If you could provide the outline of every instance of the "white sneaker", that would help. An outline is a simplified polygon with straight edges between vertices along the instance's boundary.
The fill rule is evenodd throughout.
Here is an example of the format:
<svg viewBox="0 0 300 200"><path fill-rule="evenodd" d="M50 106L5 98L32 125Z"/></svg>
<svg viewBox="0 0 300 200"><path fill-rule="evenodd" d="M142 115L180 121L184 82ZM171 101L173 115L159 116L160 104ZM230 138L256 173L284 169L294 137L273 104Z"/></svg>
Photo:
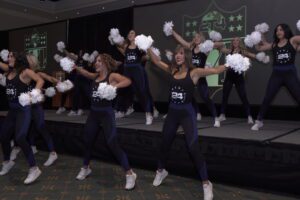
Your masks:
<svg viewBox="0 0 300 200"><path fill-rule="evenodd" d="M57 111L56 110L56 114L60 114L66 111L67 110L63 107L59 107Z"/></svg>
<svg viewBox="0 0 300 200"><path fill-rule="evenodd" d="M124 112L119 111L115 113L115 117L116 119L120 118L124 118L125 116Z"/></svg>
<svg viewBox="0 0 300 200"><path fill-rule="evenodd" d="M146 123L144 124L149 125L151 125L153 122L153 117L151 113L146 113Z"/></svg>
<svg viewBox="0 0 300 200"><path fill-rule="evenodd" d="M226 118L225 114L220 114L220 116L218 118L219 121L221 122L226 120Z"/></svg>
<svg viewBox="0 0 300 200"><path fill-rule="evenodd" d="M258 120L256 120L255 123L251 128L251 130L256 131L257 131L261 128L263 127L263 122Z"/></svg>
<svg viewBox="0 0 300 200"><path fill-rule="evenodd" d="M219 119L215 118L214 126L215 128L219 128L221 125Z"/></svg>
<svg viewBox="0 0 300 200"><path fill-rule="evenodd" d="M126 182L125 189L128 190L134 189L135 185L135 183L137 176L133 171L131 175L126 175Z"/></svg>
<svg viewBox="0 0 300 200"><path fill-rule="evenodd" d="M210 180L208 184L204 184L203 187L204 196L204 200L213 200L213 186L211 182L210 183Z"/></svg>
<svg viewBox="0 0 300 200"><path fill-rule="evenodd" d="M248 118L248 124L253 124L254 122L252 116L249 115Z"/></svg>
<svg viewBox="0 0 300 200"><path fill-rule="evenodd" d="M159 116L159 112L155 107L153 110L153 118L158 118Z"/></svg>
<svg viewBox="0 0 300 200"><path fill-rule="evenodd" d="M15 140L11 140L10 145L11 143L11 148L13 148L15 146L14 141Z"/></svg>
<svg viewBox="0 0 300 200"><path fill-rule="evenodd" d="M92 170L88 167L86 168L81 168L80 172L79 173L76 178L78 180L83 180L88 176L91 174Z"/></svg>
<svg viewBox="0 0 300 200"><path fill-rule="evenodd" d="M55 153L57 152L51 152L49 155L48 159L47 160L44 164L44 166L48 167L49 166L53 164L58 158L57 154Z"/></svg>
<svg viewBox="0 0 300 200"><path fill-rule="evenodd" d="M167 114L166 114L161 118L165 119L167 116Z"/></svg>
<svg viewBox="0 0 300 200"><path fill-rule="evenodd" d="M68 114L68 116L76 116L77 114L75 111L71 110Z"/></svg>
<svg viewBox="0 0 300 200"><path fill-rule="evenodd" d="M157 170L156 173L156 174L155 178L153 182L153 186L159 186L162 182L168 175L168 173L164 168L161 172Z"/></svg>
<svg viewBox="0 0 300 200"><path fill-rule="evenodd" d="M8 173L14 165L15 163L14 161L10 160L8 161L6 161L2 163L2 168L0 172L1 177L2 176Z"/></svg>
<svg viewBox="0 0 300 200"><path fill-rule="evenodd" d="M197 121L201 121L202 118L201 113L197 113Z"/></svg>
<svg viewBox="0 0 300 200"><path fill-rule="evenodd" d="M38 167L33 167L29 169L29 172L27 177L24 182L24 184L28 184L32 183L40 176L42 172L41 171Z"/></svg>
<svg viewBox="0 0 300 200"><path fill-rule="evenodd" d="M127 116L128 116L134 112L134 110L132 106L128 108L125 114Z"/></svg>
<svg viewBox="0 0 300 200"><path fill-rule="evenodd" d="M31 148L33 152L33 154L37 154L38 152L37 147L35 146L31 146Z"/></svg>
<svg viewBox="0 0 300 200"><path fill-rule="evenodd" d="M14 161L17 157L17 156L21 149L19 148L21 147L13 147L13 148L10 155L10 160Z"/></svg>
<svg viewBox="0 0 300 200"><path fill-rule="evenodd" d="M77 112L77 115L80 116L84 114L83 110L81 109L80 108Z"/></svg>

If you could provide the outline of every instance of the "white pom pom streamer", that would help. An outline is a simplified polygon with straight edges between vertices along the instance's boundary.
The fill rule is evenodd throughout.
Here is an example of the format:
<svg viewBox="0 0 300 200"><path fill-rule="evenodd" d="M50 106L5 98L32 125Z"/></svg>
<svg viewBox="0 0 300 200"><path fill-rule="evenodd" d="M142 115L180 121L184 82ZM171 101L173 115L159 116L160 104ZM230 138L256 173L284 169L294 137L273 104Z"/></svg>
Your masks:
<svg viewBox="0 0 300 200"><path fill-rule="evenodd" d="M9 51L7 49L3 49L2 51L1 49L0 55L1 59L5 62L9 61L8 60Z"/></svg>
<svg viewBox="0 0 300 200"><path fill-rule="evenodd" d="M94 50L92 54L90 55L92 55L96 58L99 54L100 53L96 50Z"/></svg>
<svg viewBox="0 0 300 200"><path fill-rule="evenodd" d="M110 34L108 37L108 39L111 45L114 45L115 44L113 40L113 38Z"/></svg>
<svg viewBox="0 0 300 200"><path fill-rule="evenodd" d="M261 62L263 61L266 56L265 52L260 52L256 54L256 59Z"/></svg>
<svg viewBox="0 0 300 200"><path fill-rule="evenodd" d="M125 40L124 37L123 38L120 34L119 36L113 38L113 42L116 44L121 45L123 44Z"/></svg>
<svg viewBox="0 0 300 200"><path fill-rule="evenodd" d="M74 86L74 84L69 80L65 80L63 83L67 86L66 87L65 86L66 90L71 90Z"/></svg>
<svg viewBox="0 0 300 200"><path fill-rule="evenodd" d="M100 83L98 87L98 90L97 91L101 99L111 100L115 98L117 94L116 91L117 88L113 86L106 83Z"/></svg>
<svg viewBox="0 0 300 200"><path fill-rule="evenodd" d="M5 87L6 85L6 76L2 74L0 74L0 85Z"/></svg>
<svg viewBox="0 0 300 200"><path fill-rule="evenodd" d="M56 89L61 93L63 93L68 90L66 89L67 87L67 85L63 82L58 82L56 86Z"/></svg>
<svg viewBox="0 0 300 200"><path fill-rule="evenodd" d="M270 57L269 56L265 56L265 58L261 61L265 64L266 64L270 62Z"/></svg>
<svg viewBox="0 0 300 200"><path fill-rule="evenodd" d="M45 96L50 97L50 98L54 96L55 96L56 92L55 88L53 87L48 87L45 91Z"/></svg>
<svg viewBox="0 0 300 200"><path fill-rule="evenodd" d="M30 105L31 101L31 98L29 93L21 93L19 97L18 98L19 102L23 107L29 105Z"/></svg>
<svg viewBox="0 0 300 200"><path fill-rule="evenodd" d="M166 36L168 36L172 35L174 25L172 21L168 21L170 22L165 22L164 26L163 27L163 32L164 32Z"/></svg>
<svg viewBox="0 0 300 200"><path fill-rule="evenodd" d="M65 57L60 60L60 65L64 71L68 72L69 73L74 69L74 65L75 65L74 61L67 57Z"/></svg>
<svg viewBox="0 0 300 200"><path fill-rule="evenodd" d="M63 53L64 48L65 50L65 46L64 42L61 41L57 43L57 50Z"/></svg>
<svg viewBox="0 0 300 200"><path fill-rule="evenodd" d="M264 22L264 23L259 24L255 26L255 31L257 31L261 33L265 33L269 31L269 25L268 24Z"/></svg>
<svg viewBox="0 0 300 200"><path fill-rule="evenodd" d="M259 44L261 42L262 38L262 36L260 32L256 31L253 32L249 35L246 36L244 40L244 42L246 46L251 48L255 45Z"/></svg>
<svg viewBox="0 0 300 200"><path fill-rule="evenodd" d="M252 48L253 47L253 43L251 39L250 35L246 35L245 39L244 40L245 45L248 47Z"/></svg>
<svg viewBox="0 0 300 200"><path fill-rule="evenodd" d="M298 20L296 24L298 30L300 31L300 20Z"/></svg>
<svg viewBox="0 0 300 200"><path fill-rule="evenodd" d="M245 57L244 57L240 54L231 54L227 56L226 57L226 62L225 66L232 68L234 71L240 74L248 70L250 66L250 62L249 58Z"/></svg>
<svg viewBox="0 0 300 200"><path fill-rule="evenodd" d="M221 41L222 40L222 36L221 33L215 31L211 31L209 34L210 39L213 41L218 42L216 41Z"/></svg>
<svg viewBox="0 0 300 200"><path fill-rule="evenodd" d="M92 54L91 54L88 59L89 64L90 63L93 63L95 59L95 56Z"/></svg>
<svg viewBox="0 0 300 200"><path fill-rule="evenodd" d="M54 60L59 63L60 61L63 57L57 54L54 55Z"/></svg>
<svg viewBox="0 0 300 200"><path fill-rule="evenodd" d="M170 62L173 60L173 53L171 51L167 50L166 51L165 55Z"/></svg>
<svg viewBox="0 0 300 200"><path fill-rule="evenodd" d="M120 45L124 43L125 40L124 37L121 36L118 29L117 28L113 28L110 30L110 34L108 38L110 42L112 45L116 44Z"/></svg>
<svg viewBox="0 0 300 200"><path fill-rule="evenodd" d="M119 30L116 28L112 28L110 31L110 36L114 37L118 37L116 36L120 35Z"/></svg>
<svg viewBox="0 0 300 200"><path fill-rule="evenodd" d="M206 41L200 44L199 45L200 51L206 54L213 50L214 43L210 40L206 40Z"/></svg>
<svg viewBox="0 0 300 200"><path fill-rule="evenodd" d="M82 58L84 61L88 61L89 60L89 56L91 56L87 53L85 53Z"/></svg>
<svg viewBox="0 0 300 200"><path fill-rule="evenodd" d="M43 94L42 94L40 89L33 89L30 93L31 99L31 103L34 104L41 102L45 99L44 98Z"/></svg>
<svg viewBox="0 0 300 200"><path fill-rule="evenodd" d="M142 34L137 36L136 36L135 40L135 44L136 44L138 48L146 52L148 48L149 49L152 46L153 40L151 36L146 36Z"/></svg>
<svg viewBox="0 0 300 200"><path fill-rule="evenodd" d="M161 54L159 49L154 47L151 47L152 52L161 60Z"/></svg>

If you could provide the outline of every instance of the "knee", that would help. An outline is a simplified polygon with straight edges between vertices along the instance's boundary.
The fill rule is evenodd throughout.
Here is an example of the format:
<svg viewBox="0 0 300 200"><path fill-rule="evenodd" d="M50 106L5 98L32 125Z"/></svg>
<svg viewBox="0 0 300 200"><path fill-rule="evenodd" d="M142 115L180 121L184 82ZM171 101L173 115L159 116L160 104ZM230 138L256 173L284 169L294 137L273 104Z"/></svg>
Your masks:
<svg viewBox="0 0 300 200"><path fill-rule="evenodd" d="M26 141L26 135L24 134L22 134L20 135L15 138L17 143L21 145L25 143L26 143L27 139Z"/></svg>

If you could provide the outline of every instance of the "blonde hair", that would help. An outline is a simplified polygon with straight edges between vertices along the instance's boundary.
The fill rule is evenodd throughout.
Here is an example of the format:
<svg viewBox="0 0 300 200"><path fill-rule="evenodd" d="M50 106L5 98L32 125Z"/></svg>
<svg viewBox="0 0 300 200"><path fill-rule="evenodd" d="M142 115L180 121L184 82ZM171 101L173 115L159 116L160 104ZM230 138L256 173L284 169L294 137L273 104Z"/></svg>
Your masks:
<svg viewBox="0 0 300 200"><path fill-rule="evenodd" d="M32 54L27 54L26 56L29 63L30 67L33 71L35 71L40 68L40 65L38 60L37 57Z"/></svg>
<svg viewBox="0 0 300 200"><path fill-rule="evenodd" d="M101 57L103 63L104 61L105 65L110 73L111 72L118 70L117 69L118 65L117 61L112 58L111 55L104 53L103 54L99 54L95 60L96 63L97 58L100 57Z"/></svg>

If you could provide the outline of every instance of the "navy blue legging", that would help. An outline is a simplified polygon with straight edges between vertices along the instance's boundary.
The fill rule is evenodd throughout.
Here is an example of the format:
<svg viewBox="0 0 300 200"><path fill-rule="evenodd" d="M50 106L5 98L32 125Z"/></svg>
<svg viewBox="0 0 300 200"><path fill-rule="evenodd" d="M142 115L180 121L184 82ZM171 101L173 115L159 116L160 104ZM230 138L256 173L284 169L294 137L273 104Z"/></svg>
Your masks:
<svg viewBox="0 0 300 200"><path fill-rule="evenodd" d="M228 99L232 88L234 83L237 92L242 102L247 116L251 115L249 102L247 97L245 83L244 76L243 74L239 74L233 71L228 70L226 73L225 82L224 80L223 87L223 94L221 108L221 114L225 114L228 102Z"/></svg>
<svg viewBox="0 0 300 200"><path fill-rule="evenodd" d="M100 130L100 124L101 126L107 143L110 149L121 165L125 171L131 170L128 160L127 156L120 146L118 142L116 127L114 112L112 107L92 108L86 122L84 130L84 141L85 145L84 162L83 161L84 166L88 166L91 159L92 148L96 140L97 135Z"/></svg>
<svg viewBox="0 0 300 200"><path fill-rule="evenodd" d="M217 117L216 107L215 106L212 100L211 100L209 96L208 85L206 79L207 78L200 78L197 84L197 89L201 97L205 103L211 113L214 118Z"/></svg>
<svg viewBox="0 0 300 200"><path fill-rule="evenodd" d="M297 76L297 72L295 66L293 69L287 70L279 70L273 69L273 71L269 80L264 99L257 118L258 120L262 121L267 111L267 110L273 99L278 92L281 86L286 86L289 91L293 97L297 102L300 106L300 82Z"/></svg>
<svg viewBox="0 0 300 200"><path fill-rule="evenodd" d="M51 152L55 151L52 138L50 134L46 128L45 125L44 112L43 108L41 104L34 104L36 105L32 105L31 109L32 117L32 128L35 128L36 132L43 137L48 147L48 150ZM35 143L34 139L35 139L34 131L31 131L29 139L31 145L34 145Z"/></svg>
<svg viewBox="0 0 300 200"><path fill-rule="evenodd" d="M163 138L162 143L160 149L159 156L158 169L164 169L170 148L176 135L177 129L181 125L184 131L188 149L193 159L196 166L198 172L203 182L204 181L208 180L207 169L205 159L203 155L200 150L198 136L196 117L195 110L192 104L179 105L171 104L170 103L168 113L163 126Z"/></svg>
<svg viewBox="0 0 300 200"><path fill-rule="evenodd" d="M81 78L76 78L74 84L74 88L72 102L73 100L72 109L73 111L77 111L78 109L82 109L83 107L83 97L86 97L90 102L91 90L91 84L89 81L80 79Z"/></svg>
<svg viewBox="0 0 300 200"><path fill-rule="evenodd" d="M27 137L31 119L31 110L30 106L22 107L17 103L10 103L10 109L7 114L6 118L5 118L1 128L0 137L1 144L4 156L4 161L6 161L10 160L11 146L10 142L14 135L16 143L19 145L23 152L27 160L30 167L36 166L36 162L31 148L28 142ZM15 129L15 132L10 130Z"/></svg>
<svg viewBox="0 0 300 200"><path fill-rule="evenodd" d="M138 100L145 112L151 112L153 106L151 106L151 101L149 95L150 91L149 86L146 82L145 70L143 66L138 64L132 64L130 65L125 65L124 70L124 75L129 78L130 78L132 82L132 86L136 95L137 95Z"/></svg>

